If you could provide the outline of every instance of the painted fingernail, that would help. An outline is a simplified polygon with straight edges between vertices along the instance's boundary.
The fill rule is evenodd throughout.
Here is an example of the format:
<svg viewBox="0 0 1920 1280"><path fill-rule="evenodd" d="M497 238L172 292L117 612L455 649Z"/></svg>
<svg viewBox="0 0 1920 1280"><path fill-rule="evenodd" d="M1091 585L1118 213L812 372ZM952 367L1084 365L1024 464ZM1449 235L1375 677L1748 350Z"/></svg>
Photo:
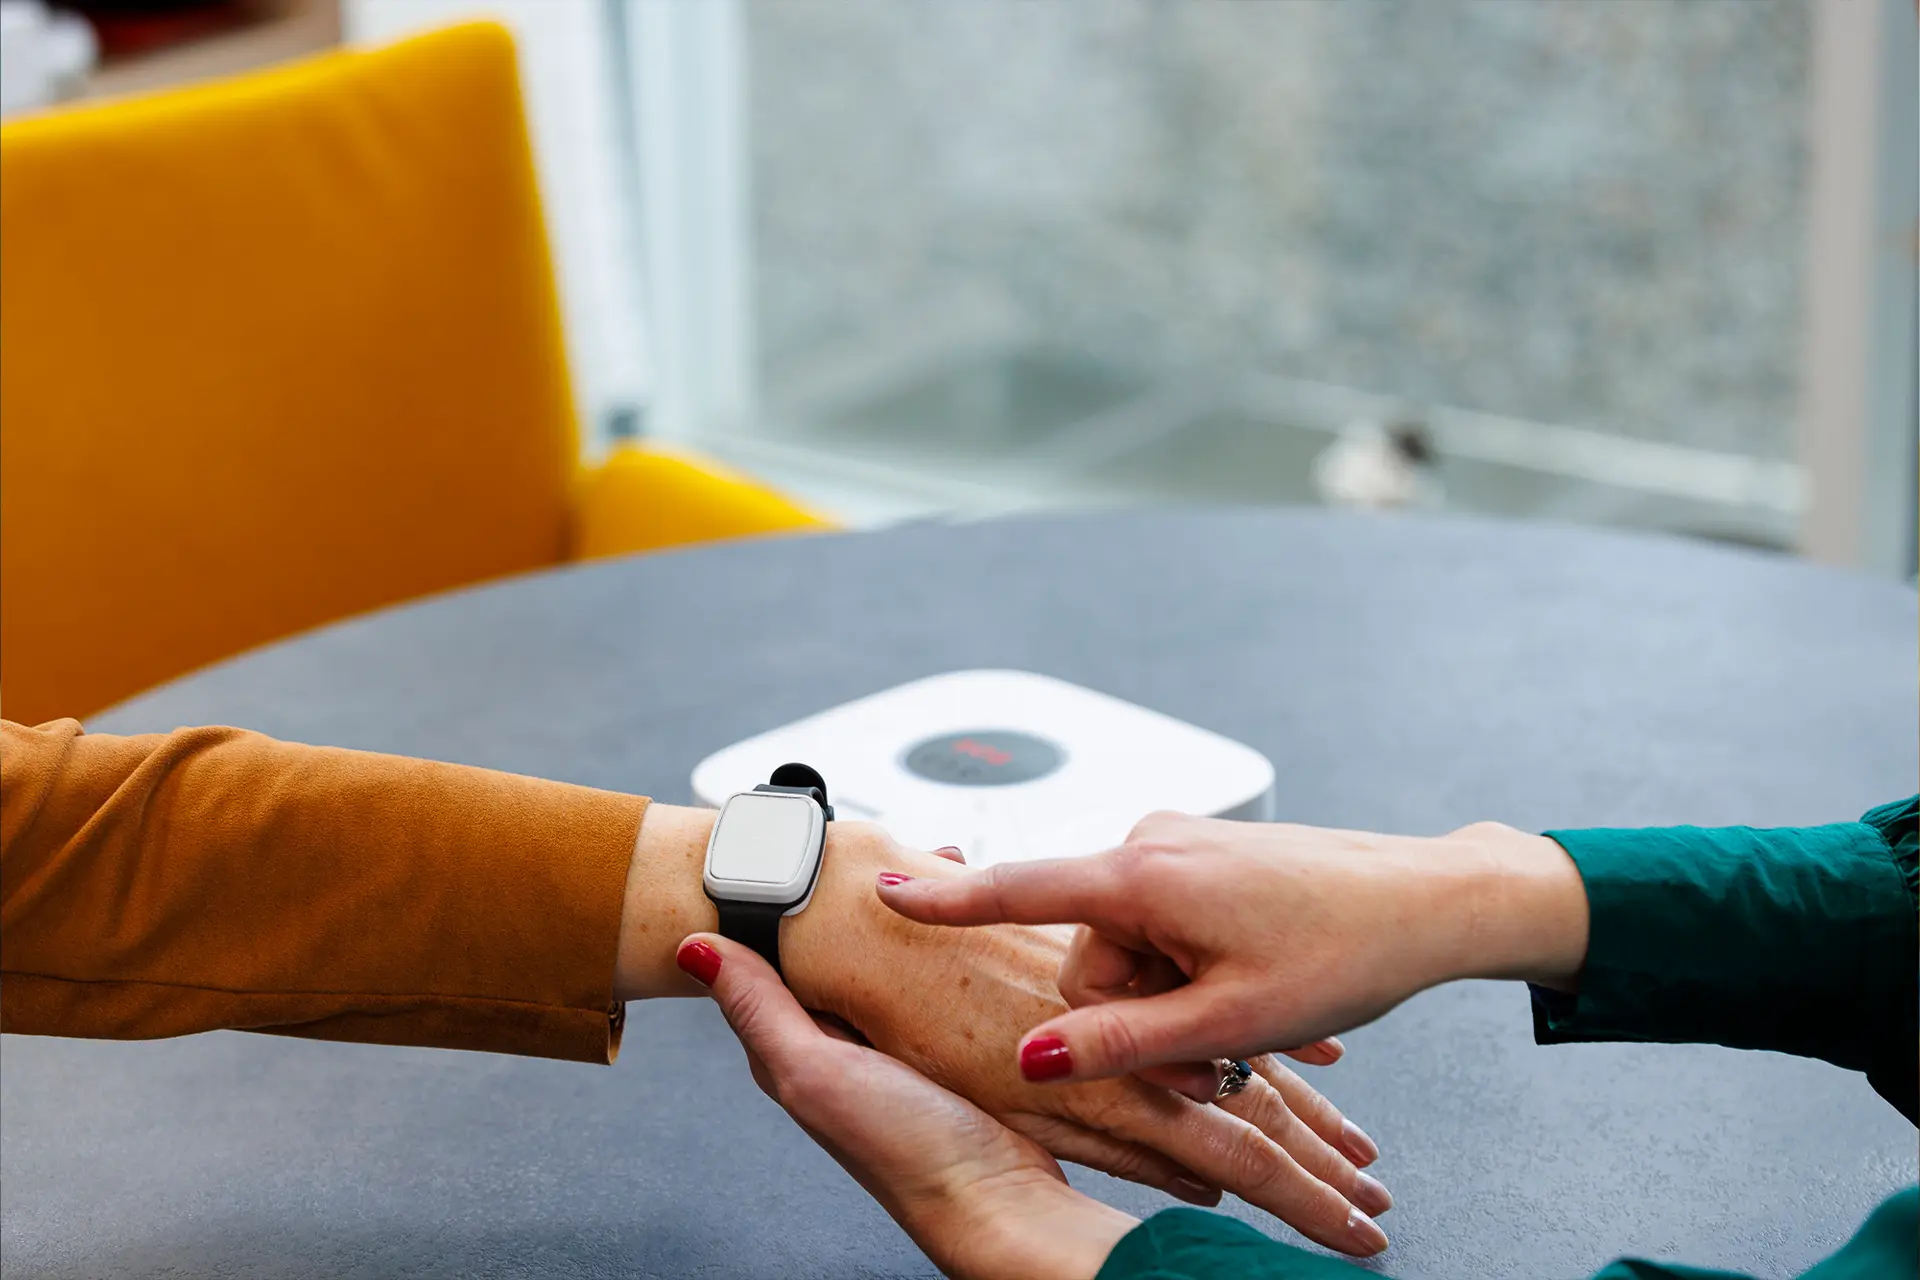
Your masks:
<svg viewBox="0 0 1920 1280"><path fill-rule="evenodd" d="M893 886L910 881L914 878L907 874L895 871L886 871L878 874L877 879L879 886Z"/></svg>
<svg viewBox="0 0 1920 1280"><path fill-rule="evenodd" d="M1388 1246L1388 1238L1378 1225L1365 1213L1356 1207L1350 1209L1346 1226L1347 1232L1354 1245L1354 1251L1361 1256L1369 1256L1379 1253Z"/></svg>
<svg viewBox="0 0 1920 1280"><path fill-rule="evenodd" d="M722 967L722 958L715 949L703 941L692 940L683 944L676 954L676 962L683 971L705 986L711 987Z"/></svg>
<svg viewBox="0 0 1920 1280"><path fill-rule="evenodd" d="M1358 1175L1353 1201L1370 1214L1377 1215L1390 1210L1393 1205L1393 1197L1378 1180L1367 1174L1362 1173Z"/></svg>
<svg viewBox="0 0 1920 1280"><path fill-rule="evenodd" d="M932 852L940 856L957 855L963 854L961 848L957 846L949 845L938 848Z"/></svg>
<svg viewBox="0 0 1920 1280"><path fill-rule="evenodd" d="M1367 1134L1351 1121L1343 1119L1341 1142L1342 1149L1357 1165L1364 1166L1370 1164L1379 1157L1379 1148Z"/></svg>
<svg viewBox="0 0 1920 1280"><path fill-rule="evenodd" d="M1194 1179L1183 1177L1176 1177L1169 1183L1168 1192L1177 1198L1190 1203L1209 1206L1217 1201L1217 1192L1209 1186Z"/></svg>
<svg viewBox="0 0 1920 1280"><path fill-rule="evenodd" d="M1041 1082L1059 1079L1071 1074L1072 1066L1070 1050L1064 1041L1054 1036L1042 1036L1029 1041L1021 1047L1019 1060L1021 1073L1028 1081Z"/></svg>

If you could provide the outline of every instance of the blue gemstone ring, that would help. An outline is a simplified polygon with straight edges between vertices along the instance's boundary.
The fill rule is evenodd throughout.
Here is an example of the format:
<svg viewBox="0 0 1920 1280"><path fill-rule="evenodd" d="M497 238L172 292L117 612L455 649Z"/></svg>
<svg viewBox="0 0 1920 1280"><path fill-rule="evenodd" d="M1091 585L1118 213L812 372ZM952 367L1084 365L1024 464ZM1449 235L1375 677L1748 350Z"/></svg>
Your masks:
<svg viewBox="0 0 1920 1280"><path fill-rule="evenodd" d="M1243 1060L1220 1060L1219 1064L1221 1077L1214 1099L1218 1101L1236 1094L1245 1089L1255 1075L1249 1063Z"/></svg>

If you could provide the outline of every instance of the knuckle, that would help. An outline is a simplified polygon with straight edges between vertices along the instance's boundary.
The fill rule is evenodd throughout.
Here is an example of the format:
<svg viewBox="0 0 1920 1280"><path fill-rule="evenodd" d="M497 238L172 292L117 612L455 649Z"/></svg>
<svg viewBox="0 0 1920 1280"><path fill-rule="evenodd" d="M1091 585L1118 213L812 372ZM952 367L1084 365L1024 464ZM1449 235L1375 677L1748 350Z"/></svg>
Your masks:
<svg viewBox="0 0 1920 1280"><path fill-rule="evenodd" d="M1169 832L1176 832L1182 824L1192 821L1191 816L1172 810L1156 810L1142 817L1129 832L1126 843L1130 845L1138 841L1149 841L1160 837Z"/></svg>
<svg viewBox="0 0 1920 1280"><path fill-rule="evenodd" d="M765 1001L756 988L750 985L736 985L724 998L722 1004L724 1016L740 1038L752 1045L757 1038Z"/></svg>
<svg viewBox="0 0 1920 1280"><path fill-rule="evenodd" d="M1116 1148L1104 1161L1104 1172L1124 1180L1158 1186L1165 1180L1155 1176L1156 1171L1138 1150L1133 1148Z"/></svg>
<svg viewBox="0 0 1920 1280"><path fill-rule="evenodd" d="M1141 1050L1137 1035L1126 1018L1109 1006L1103 1006L1091 1022L1097 1064L1110 1067L1130 1068L1140 1062Z"/></svg>
<svg viewBox="0 0 1920 1280"><path fill-rule="evenodd" d="M769 1070L773 1085L772 1096L784 1109L796 1114L803 1114L809 1110L810 1104L832 1085L830 1073L825 1072L811 1060L803 1059L796 1062L784 1063L778 1071Z"/></svg>
<svg viewBox="0 0 1920 1280"><path fill-rule="evenodd" d="M1282 1183L1290 1163L1270 1139L1257 1128L1248 1125L1233 1138L1226 1154L1226 1164L1233 1188L1244 1197L1272 1191Z"/></svg>
<svg viewBox="0 0 1920 1280"><path fill-rule="evenodd" d="M1338 1108L1316 1091L1306 1088L1304 1096L1294 1100L1294 1109L1308 1125L1317 1132L1338 1134L1345 1118Z"/></svg>
<svg viewBox="0 0 1920 1280"><path fill-rule="evenodd" d="M977 882L977 889L982 899L996 916L1004 916L1011 907L1010 892L1013 888L1012 864L998 862L984 871Z"/></svg>
<svg viewBox="0 0 1920 1280"><path fill-rule="evenodd" d="M1165 878L1165 874L1182 851L1177 839L1170 835L1164 837L1151 837L1131 840L1111 853L1106 869L1113 882L1113 888L1138 900L1151 900L1151 886Z"/></svg>
<svg viewBox="0 0 1920 1280"><path fill-rule="evenodd" d="M1294 1071L1271 1055L1264 1055L1258 1069L1267 1079L1278 1103L1301 1121L1317 1132L1337 1132L1344 1117L1335 1106Z"/></svg>
<svg viewBox="0 0 1920 1280"><path fill-rule="evenodd" d="M1237 1097L1243 1103L1238 1113L1275 1141L1283 1141L1296 1122L1296 1118L1276 1089L1257 1081Z"/></svg>
<svg viewBox="0 0 1920 1280"><path fill-rule="evenodd" d="M1143 1118L1144 1109L1132 1081L1097 1081L1076 1087L1072 1112L1079 1123L1096 1132L1119 1136L1132 1132Z"/></svg>
<svg viewBox="0 0 1920 1280"><path fill-rule="evenodd" d="M1111 886L1123 890L1129 889L1135 885L1140 875L1143 864L1152 858L1156 852L1148 843L1131 836L1128 841L1105 855L1103 868Z"/></svg>

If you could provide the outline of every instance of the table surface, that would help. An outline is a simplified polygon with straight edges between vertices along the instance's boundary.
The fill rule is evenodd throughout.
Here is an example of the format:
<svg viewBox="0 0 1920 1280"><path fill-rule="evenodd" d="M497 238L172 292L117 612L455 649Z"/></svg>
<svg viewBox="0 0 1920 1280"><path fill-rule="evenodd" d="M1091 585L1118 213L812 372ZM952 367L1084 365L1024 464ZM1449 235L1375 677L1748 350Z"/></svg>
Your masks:
<svg viewBox="0 0 1920 1280"><path fill-rule="evenodd" d="M839 701L944 669L993 666L1049 672L1251 742L1277 764L1277 812L1292 820L1422 833L1490 817L1526 827L1698 823L1804 824L1848 818L1916 786L1916 598L1909 588L1728 548L1562 527L1286 512L1121 513L738 544L584 566L463 592L352 621L237 659L132 701L91 726L120 733L224 721L299 740L435 757L688 801L691 765L719 746ZM8 1276L926 1276L933 1270L896 1228L753 1087L738 1048L706 1001L635 1004L617 1068L312 1042L228 1033L133 1045L5 1037L0 1164ZM1426 994L1349 1037L1349 1060L1313 1078L1381 1142L1380 1174L1398 1196L1382 1270L1403 1278L1580 1276L1622 1252L1784 1274L1836 1247L1880 1197L1915 1178L1915 1132L1858 1077L1812 1061L1697 1046L1534 1046L1520 988L1464 983ZM1140 1215L1170 1202L1079 1170L1075 1183ZM1228 1209L1291 1241L1287 1229L1232 1201Z"/></svg>

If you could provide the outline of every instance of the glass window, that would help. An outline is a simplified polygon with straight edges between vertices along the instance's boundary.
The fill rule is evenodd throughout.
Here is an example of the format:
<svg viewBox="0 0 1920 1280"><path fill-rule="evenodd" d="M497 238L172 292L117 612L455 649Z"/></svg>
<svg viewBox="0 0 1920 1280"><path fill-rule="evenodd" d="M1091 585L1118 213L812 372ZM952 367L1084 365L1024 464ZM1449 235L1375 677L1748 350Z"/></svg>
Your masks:
<svg viewBox="0 0 1920 1280"><path fill-rule="evenodd" d="M967 507L1161 499L1426 505L1648 525L1787 546L1801 495L1793 432L1800 353L1810 15L1797 0L1647 3L928 4L883 0L786 0L742 6L759 413L730 429L743 443L833 458L924 487L928 504Z"/></svg>

